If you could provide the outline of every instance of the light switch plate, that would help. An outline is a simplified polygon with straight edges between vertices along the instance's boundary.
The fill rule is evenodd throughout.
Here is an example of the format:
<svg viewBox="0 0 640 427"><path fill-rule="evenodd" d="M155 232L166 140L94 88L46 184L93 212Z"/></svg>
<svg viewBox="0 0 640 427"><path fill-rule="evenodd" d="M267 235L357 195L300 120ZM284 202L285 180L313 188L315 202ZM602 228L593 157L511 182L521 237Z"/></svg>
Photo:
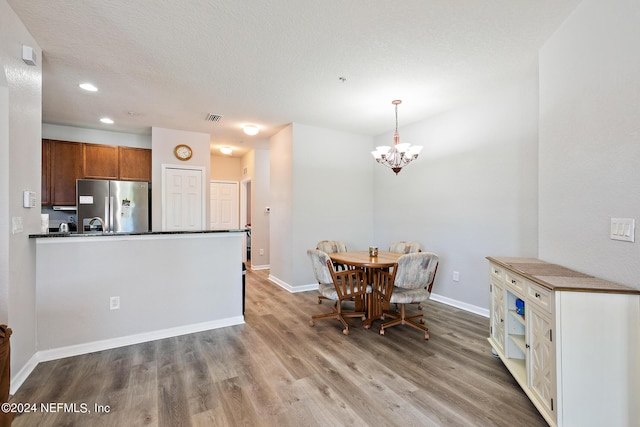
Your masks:
<svg viewBox="0 0 640 427"><path fill-rule="evenodd" d="M35 208L36 206L36 193L32 191L25 190L24 192L23 190L23 207L26 208Z"/></svg>
<svg viewBox="0 0 640 427"><path fill-rule="evenodd" d="M612 240L616 240L634 242L635 230L635 220L631 218L611 218L610 237Z"/></svg>

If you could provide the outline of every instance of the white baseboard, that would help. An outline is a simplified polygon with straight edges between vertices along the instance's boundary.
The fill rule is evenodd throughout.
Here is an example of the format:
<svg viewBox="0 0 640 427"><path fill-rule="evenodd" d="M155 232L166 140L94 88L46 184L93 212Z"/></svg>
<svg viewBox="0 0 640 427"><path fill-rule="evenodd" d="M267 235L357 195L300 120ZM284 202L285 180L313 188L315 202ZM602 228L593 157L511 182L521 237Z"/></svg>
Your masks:
<svg viewBox="0 0 640 427"><path fill-rule="evenodd" d="M436 294L432 293L429 299L442 303L485 317L489 318L489 310L484 308L473 305L456 300ZM282 288L292 293L309 291L318 289L318 285L314 284L298 286L292 286L274 276L269 275L268 279Z"/></svg>
<svg viewBox="0 0 640 427"><path fill-rule="evenodd" d="M270 265L255 265L251 264L250 269L253 270L263 270L270 269Z"/></svg>
<svg viewBox="0 0 640 427"><path fill-rule="evenodd" d="M31 373L36 367L41 360L38 359L38 352L36 352L27 362L10 380L10 388L9 392L10 396L15 394L15 393L24 382Z"/></svg>
<svg viewBox="0 0 640 427"><path fill-rule="evenodd" d="M69 357L100 351L136 344L183 335L231 326L245 323L243 316L229 318L149 332L110 339L45 350L36 352L17 374L11 379L10 390L11 396L16 392L39 363Z"/></svg>
<svg viewBox="0 0 640 427"><path fill-rule="evenodd" d="M487 318L489 317L489 310L484 308L466 303L453 299L436 294L432 293L430 297L431 300L455 307Z"/></svg>
<svg viewBox="0 0 640 427"><path fill-rule="evenodd" d="M314 284L299 286L294 287L272 275L269 275L267 279L274 283L291 293L295 293L309 291L318 289L318 283Z"/></svg>

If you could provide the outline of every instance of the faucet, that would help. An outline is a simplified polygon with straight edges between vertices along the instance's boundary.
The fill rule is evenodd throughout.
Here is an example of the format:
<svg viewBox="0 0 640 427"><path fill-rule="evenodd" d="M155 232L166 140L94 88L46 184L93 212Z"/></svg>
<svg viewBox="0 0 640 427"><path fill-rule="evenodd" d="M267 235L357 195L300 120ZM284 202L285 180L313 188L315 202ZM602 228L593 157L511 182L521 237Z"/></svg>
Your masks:
<svg viewBox="0 0 640 427"><path fill-rule="evenodd" d="M104 220L100 217L93 217L89 222L89 226L93 225L93 224L96 220L99 221L102 229L102 232L105 233L107 232Z"/></svg>

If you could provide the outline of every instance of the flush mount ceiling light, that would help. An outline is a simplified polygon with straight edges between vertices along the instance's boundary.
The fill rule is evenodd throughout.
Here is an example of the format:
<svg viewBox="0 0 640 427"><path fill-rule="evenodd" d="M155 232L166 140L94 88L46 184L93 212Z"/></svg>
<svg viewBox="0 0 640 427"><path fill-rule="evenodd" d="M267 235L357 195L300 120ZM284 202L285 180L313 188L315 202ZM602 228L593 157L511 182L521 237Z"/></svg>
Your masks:
<svg viewBox="0 0 640 427"><path fill-rule="evenodd" d="M100 119L100 123L101 122L105 124L113 124L114 122L113 120L107 117L104 117Z"/></svg>
<svg viewBox="0 0 640 427"><path fill-rule="evenodd" d="M386 146L382 146L376 147L376 151L373 151L372 154L377 162L392 169L396 175L401 171L401 169L412 161L418 158L418 156L423 147L421 146L412 146L408 143L399 143L398 122L398 115L397 113L398 105L403 101L399 100L395 100L391 102L395 107L395 118L396 120L393 141L394 145L392 147Z"/></svg>
<svg viewBox="0 0 640 427"><path fill-rule="evenodd" d="M84 90L91 92L95 92L98 91L98 88L92 84L90 83L83 83L78 86Z"/></svg>
<svg viewBox="0 0 640 427"><path fill-rule="evenodd" d="M245 125L243 128L244 133L252 136L258 134L259 130L257 126L253 125Z"/></svg>
<svg viewBox="0 0 640 427"><path fill-rule="evenodd" d="M234 150L230 147L221 147L219 151L226 155L231 155L233 151Z"/></svg>

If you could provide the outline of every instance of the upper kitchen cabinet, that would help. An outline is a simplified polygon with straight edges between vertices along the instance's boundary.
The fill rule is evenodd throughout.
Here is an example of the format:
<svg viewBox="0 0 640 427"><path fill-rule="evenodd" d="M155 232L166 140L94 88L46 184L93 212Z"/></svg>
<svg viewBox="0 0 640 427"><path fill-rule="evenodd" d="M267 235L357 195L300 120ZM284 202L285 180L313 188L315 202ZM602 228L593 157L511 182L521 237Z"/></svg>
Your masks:
<svg viewBox="0 0 640 427"><path fill-rule="evenodd" d="M151 149L145 149L121 146L118 147L119 159L118 165L119 169L119 180L145 181L151 181L151 167L152 163L151 156Z"/></svg>
<svg viewBox="0 0 640 427"><path fill-rule="evenodd" d="M50 173L51 163L50 156L50 152L51 142L47 139L42 139L42 177L41 200L41 205L49 205L51 202L50 190L51 188Z"/></svg>
<svg viewBox="0 0 640 427"><path fill-rule="evenodd" d="M50 140L50 203L54 205L66 205L70 206L76 204L76 180L84 177L83 162L83 143ZM44 165L43 167L43 176L44 174Z"/></svg>
<svg viewBox="0 0 640 427"><path fill-rule="evenodd" d="M95 144L82 144L82 151L84 174L84 178L95 179L118 179L118 146Z"/></svg>
<svg viewBox="0 0 640 427"><path fill-rule="evenodd" d="M98 179L140 181L151 182L151 150L140 148L42 139L42 205L72 206L76 204L76 179Z"/></svg>

